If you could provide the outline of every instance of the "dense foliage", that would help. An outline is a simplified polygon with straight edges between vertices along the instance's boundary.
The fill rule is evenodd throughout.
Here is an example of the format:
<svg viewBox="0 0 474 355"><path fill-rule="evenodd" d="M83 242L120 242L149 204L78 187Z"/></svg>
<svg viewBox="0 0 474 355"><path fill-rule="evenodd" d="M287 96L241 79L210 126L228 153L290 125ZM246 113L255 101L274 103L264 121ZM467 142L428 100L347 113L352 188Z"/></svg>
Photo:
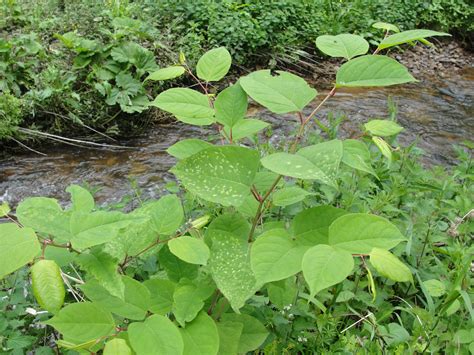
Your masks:
<svg viewBox="0 0 474 355"><path fill-rule="evenodd" d="M381 33L370 26L375 22L382 20L400 24L400 29L407 30L428 24L432 29L452 32L463 38L471 38L473 27L472 21L473 9L465 0L398 0L394 1L370 0L336 1L322 0L300 1L285 0L273 1L212 1L206 0L186 1L123 1L5 0L0 3L0 91L4 96L0 101L0 139L42 137L41 132L60 133L64 135L88 135L103 139L96 131L109 135L125 134L138 131L156 118L157 110L147 110L150 99L166 86L161 82L152 83L145 81L146 75L157 68L178 62L177 53L184 52L191 66L204 50L220 46L228 48L234 59L235 68L253 67L257 64L285 65L298 60L300 55L312 50L316 36L346 32L362 34L373 45L381 39ZM30 131L18 130L18 126L29 127Z"/></svg>
<svg viewBox="0 0 474 355"><path fill-rule="evenodd" d="M357 139L340 139L336 122L327 127L318 118L319 108L341 88L384 86L408 83L416 80L401 63L382 54L387 48L446 34L427 30L403 31L387 23L375 24L386 32L373 54L368 54L369 44L363 37L351 34L317 37L316 46L325 54L345 60L336 75L334 87L308 115L304 109L319 93L301 78L285 71L259 70L246 75L216 94L208 90L227 75L232 59L228 49L219 46L200 57L193 71L182 55L180 65L154 70L148 80L167 80L188 73L200 89L174 88L163 91L151 103L190 125L216 125L218 138L181 140L166 151L178 160L171 170L181 184L167 186L169 192L156 201L141 201L127 212L96 205L90 191L75 184L68 188L72 202L64 209L55 198L31 197L21 202L13 214L5 203L0 208L0 214L10 221L0 224L0 276L2 284L0 324L2 347L13 354L35 349L37 354L51 354L53 346L62 353L149 354L243 354L256 351L268 354L295 353L423 353L463 353L474 350L472 295L473 170L471 156L459 148L459 165L451 171L439 168L427 171L417 161L419 153L414 147L399 148L396 137L403 129L392 117L365 122ZM269 128L269 123L246 117L249 97L276 114L295 114L296 131L287 141L270 143L257 133ZM308 127L315 122L327 135L307 134Z"/></svg>

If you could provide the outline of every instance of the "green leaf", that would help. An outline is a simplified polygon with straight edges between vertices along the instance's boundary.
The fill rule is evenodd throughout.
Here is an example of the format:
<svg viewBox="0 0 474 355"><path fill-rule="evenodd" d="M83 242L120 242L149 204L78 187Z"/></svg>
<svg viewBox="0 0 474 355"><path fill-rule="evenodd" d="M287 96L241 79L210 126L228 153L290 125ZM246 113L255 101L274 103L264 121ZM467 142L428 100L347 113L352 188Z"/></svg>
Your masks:
<svg viewBox="0 0 474 355"><path fill-rule="evenodd" d="M344 215L335 220L329 228L329 236L328 241L330 245L347 251L353 254L370 254L373 248L391 249L401 242L406 240L400 232L397 227L384 218L379 216L360 213L353 213Z"/></svg>
<svg viewBox="0 0 474 355"><path fill-rule="evenodd" d="M148 288L138 281L126 276L122 276L121 281L124 286L124 293L123 300L111 294L95 280L91 280L80 286L81 289L87 297L96 304L113 313L125 318L136 320L141 320L145 318L147 312L151 302L151 296Z"/></svg>
<svg viewBox="0 0 474 355"><path fill-rule="evenodd" d="M363 142L353 139L343 140L343 153L342 162L351 167L358 170L369 173L378 178L374 170L371 165L371 159L370 152L367 147Z"/></svg>
<svg viewBox="0 0 474 355"><path fill-rule="evenodd" d="M19 221L23 226L33 228L38 233L49 235L55 237L56 242L64 242L69 241L71 237L69 227L69 215L64 212L56 200L51 198L37 197L27 198L19 204L16 210L16 215Z"/></svg>
<svg viewBox="0 0 474 355"><path fill-rule="evenodd" d="M446 286L441 281L434 279L429 279L431 280L423 281L424 288L425 287L426 288L428 292L431 297L439 297L443 296L446 292Z"/></svg>
<svg viewBox="0 0 474 355"><path fill-rule="evenodd" d="M366 55L351 60L341 66L336 75L336 87L368 87L387 86L417 81L408 71L406 67L395 60L386 56L376 55Z"/></svg>
<svg viewBox="0 0 474 355"><path fill-rule="evenodd" d="M351 34L340 34L335 36L325 35L317 37L316 42L316 46L324 53L332 57L342 57L348 59L348 60L356 56L366 54L369 49L369 43L362 37L357 35Z"/></svg>
<svg viewBox="0 0 474 355"><path fill-rule="evenodd" d="M72 235L71 239L71 243L74 248L81 250L110 241L117 237L118 234L121 229L126 227L133 221L123 213L117 212L98 211L89 213L75 212L71 215L70 224L70 230Z"/></svg>
<svg viewBox="0 0 474 355"><path fill-rule="evenodd" d="M298 245L290 236L286 230L282 229L272 229L258 237L251 247L250 258L251 266L258 283L264 284L265 283L285 279L301 271L301 262L304 254L309 247Z"/></svg>
<svg viewBox="0 0 474 355"><path fill-rule="evenodd" d="M308 191L296 186L291 186L293 187L284 188L273 193L272 199L275 206L287 206L304 200L306 196L311 195Z"/></svg>
<svg viewBox="0 0 474 355"><path fill-rule="evenodd" d="M73 303L60 310L59 313L44 323L53 327L62 334L65 339L77 344L84 343L109 335L114 331L115 325L112 315L101 307L91 302L82 302L78 303Z"/></svg>
<svg viewBox="0 0 474 355"><path fill-rule="evenodd" d="M285 307L294 302L298 293L298 289L295 281L297 277L291 277L287 279L275 282L268 284L267 285L268 296L271 303L273 304L281 310Z"/></svg>
<svg viewBox="0 0 474 355"><path fill-rule="evenodd" d="M109 340L105 345L105 346L103 353L105 355L132 355L132 352L127 343L124 339L114 338L116 339Z"/></svg>
<svg viewBox="0 0 474 355"><path fill-rule="evenodd" d="M354 263L352 255L346 251L338 249L328 245L321 244L313 247L307 251L304 255L302 263L302 268L304 277L310 289L311 296L316 295L319 291L342 282L351 273L354 266Z"/></svg>
<svg viewBox="0 0 474 355"><path fill-rule="evenodd" d="M348 213L346 211L330 206L318 206L309 209L303 210L295 216L292 222L292 230L298 244L312 246L319 244L328 244L329 227L337 218Z"/></svg>
<svg viewBox="0 0 474 355"><path fill-rule="evenodd" d="M380 275L384 276L391 280L398 282L413 282L412 274L409 268L394 255L387 250L378 248L374 248L370 254L370 262Z"/></svg>
<svg viewBox="0 0 474 355"><path fill-rule="evenodd" d="M220 321L217 325L219 337L219 348L218 355L231 355L238 354L240 336L241 336L244 326L242 322L232 322L228 321L224 322Z"/></svg>
<svg viewBox="0 0 474 355"><path fill-rule="evenodd" d="M386 158L390 161L392 160L392 157L391 148L386 141L379 137L373 135L372 140L377 147Z"/></svg>
<svg viewBox="0 0 474 355"><path fill-rule="evenodd" d="M232 140L237 141L246 137L250 137L269 126L269 124L263 121L256 119L248 118L250 119L243 119L238 121L231 129L225 125L224 130L226 137L231 137L231 131L232 133Z"/></svg>
<svg viewBox="0 0 474 355"><path fill-rule="evenodd" d="M226 313L222 315L222 322L241 323L243 327L241 335L239 339L238 353L243 354L253 351L259 348L265 340L269 334L264 325L257 319L247 314L242 314Z"/></svg>
<svg viewBox="0 0 474 355"><path fill-rule="evenodd" d="M386 38L379 44L378 49L380 50L406 43L412 42L418 40L420 41L428 37L437 36L451 36L450 34L446 33L429 30L421 29L411 30L405 31L391 35Z"/></svg>
<svg viewBox="0 0 474 355"><path fill-rule="evenodd" d="M231 55L225 47L220 47L207 51L199 60L196 66L197 77L208 82L221 80L228 72L230 68L232 61Z"/></svg>
<svg viewBox="0 0 474 355"><path fill-rule="evenodd" d="M198 271L198 265L186 263L172 254L167 245L164 245L160 250L158 255L158 259L160 264L165 270L170 280L178 282L181 278L193 279L197 277Z"/></svg>
<svg viewBox="0 0 474 355"><path fill-rule="evenodd" d="M168 242L168 246L171 252L176 256L182 260L189 263L193 264L206 265L210 255L210 252L208 247L202 240L188 236L183 236L178 238L173 239Z"/></svg>
<svg viewBox="0 0 474 355"><path fill-rule="evenodd" d="M377 22L372 25L373 28L381 29L387 31L391 31L396 33L400 32L399 28L396 26L392 24L383 22Z"/></svg>
<svg viewBox="0 0 474 355"><path fill-rule="evenodd" d="M0 280L7 275L20 268L32 261L34 257L40 253L40 245L32 228L21 228L17 225L13 223L5 223L0 225Z"/></svg>
<svg viewBox="0 0 474 355"><path fill-rule="evenodd" d="M78 185L70 185L65 191L71 194L72 206L72 211L79 211L87 213L92 211L94 209L95 205L94 199L90 192Z"/></svg>
<svg viewBox="0 0 474 355"><path fill-rule="evenodd" d="M394 121L386 120L381 120L375 119L377 120L372 120L364 124L364 129L372 135L383 137L396 135L404 129Z"/></svg>
<svg viewBox="0 0 474 355"><path fill-rule="evenodd" d="M232 205L237 206L243 203L246 197L250 195L250 188L252 184L256 173L260 164L258 152L247 148L234 146L216 146L201 151L192 156L182 160L171 170L189 191L195 194L205 200L219 203L226 206Z"/></svg>
<svg viewBox="0 0 474 355"><path fill-rule="evenodd" d="M150 74L145 80L146 81L150 80L155 81L160 81L173 79L178 77L185 73L185 68L181 66L172 66L164 68L163 68L156 71Z"/></svg>
<svg viewBox="0 0 474 355"><path fill-rule="evenodd" d="M144 285L149 289L151 295L150 304L149 310L154 313L158 314L165 315L171 311L173 303L173 296L176 286L174 282L168 280L162 279L152 279L144 281Z"/></svg>
<svg viewBox="0 0 474 355"><path fill-rule="evenodd" d="M59 266L53 260L40 260L33 265L30 270L31 271L32 285L33 293L39 305L44 309L51 313L56 314L61 308L64 302L65 294L65 290Z"/></svg>
<svg viewBox="0 0 474 355"><path fill-rule="evenodd" d="M218 353L219 347L219 336L217 326L213 319L204 312L201 312L191 323L187 324L185 328L180 328L179 330L183 339L184 347L183 355L214 355Z"/></svg>
<svg viewBox="0 0 474 355"><path fill-rule="evenodd" d="M199 296L199 292L198 288L194 285L190 284L186 284L182 285L178 285L173 295L173 300L172 311L175 317L177 322L184 328L186 322L191 322L197 315L200 312L204 305L203 299Z"/></svg>
<svg viewBox="0 0 474 355"><path fill-rule="evenodd" d="M152 225L155 232L161 235L171 235L175 233L183 223L184 217L184 213L180 199L175 195L172 194L161 197L159 200L148 205L148 209L151 216Z"/></svg>
<svg viewBox="0 0 474 355"><path fill-rule="evenodd" d="M334 182L309 160L301 155L297 154L291 154L281 152L283 153L277 153L271 154L261 159L262 165L269 170L278 174L295 178L302 179L318 180L330 186L334 186Z"/></svg>
<svg viewBox="0 0 474 355"><path fill-rule="evenodd" d="M229 233L221 231L212 231L212 238L211 256L209 262L211 274L218 288L227 299L236 313L240 308L244 306L246 300L253 296L260 287L256 284L257 282L250 266L249 253L249 245L246 240L240 238Z"/></svg>
<svg viewBox="0 0 474 355"><path fill-rule="evenodd" d="M128 328L129 340L133 349L137 355L148 355L152 354L157 355L182 355L184 347L183 340L177 327L166 317L159 315L152 315L143 322L139 322L131 323Z"/></svg>
<svg viewBox="0 0 474 355"><path fill-rule="evenodd" d="M117 271L118 267L118 260L115 259L108 254L98 249L94 249L87 253L81 253L76 260L82 270L86 271L90 275L97 279L98 283L114 296L123 299L124 295L124 289L125 287L120 276Z"/></svg>
<svg viewBox="0 0 474 355"><path fill-rule="evenodd" d="M209 100L207 96L191 89L185 88L172 88L160 93L150 105L155 106L176 116L177 119L186 123L198 125L208 125L214 122L214 110L209 105Z"/></svg>
<svg viewBox="0 0 474 355"><path fill-rule="evenodd" d="M199 139L186 139L180 141L169 147L166 151L171 155L179 159L184 159L189 157L197 153L202 150L209 148L213 146L212 144Z"/></svg>
<svg viewBox="0 0 474 355"><path fill-rule="evenodd" d="M248 104L247 95L238 82L233 85L228 87L219 93L214 103L215 113L215 117L218 122L228 127L232 127L239 121L244 118L247 112Z"/></svg>
<svg viewBox="0 0 474 355"><path fill-rule="evenodd" d="M327 176L331 179L335 179L336 178L340 163L343 156L343 145L342 141L336 139L333 140L305 147L299 150L296 154L303 156L311 162L316 166Z"/></svg>
<svg viewBox="0 0 474 355"><path fill-rule="evenodd" d="M287 72L279 71L274 75L268 70L259 70L241 78L240 83L243 88L250 97L260 104L267 108L271 111L278 114L301 111L304 107L316 97L317 91L309 86L305 80L293 74Z"/></svg>

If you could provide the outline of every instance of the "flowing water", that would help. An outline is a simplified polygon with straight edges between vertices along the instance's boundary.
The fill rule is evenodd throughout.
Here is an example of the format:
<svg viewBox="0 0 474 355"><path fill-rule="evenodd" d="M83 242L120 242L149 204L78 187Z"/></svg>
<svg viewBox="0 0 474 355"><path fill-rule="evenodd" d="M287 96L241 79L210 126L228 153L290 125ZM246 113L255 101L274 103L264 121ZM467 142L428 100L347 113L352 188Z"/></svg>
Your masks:
<svg viewBox="0 0 474 355"><path fill-rule="evenodd" d="M28 152L10 157L0 162L0 201L5 200L14 205L20 200L28 196L47 196L67 200L65 188L72 183L87 183L93 187L101 187L96 195L99 203L119 201L121 197L132 193L129 176L134 178L146 197L154 197L160 195L164 184L174 178L168 171L174 163L174 159L166 154L165 149L180 139L204 136L212 132L208 129L173 124L152 129L147 134L125 143L137 149L118 151L84 149L68 146L48 147L43 149L48 156L42 156ZM398 122L406 128L399 138L404 145L419 139L418 146L426 151L425 162L435 164L456 164L451 146L465 140L474 138L474 68L470 67L458 73L449 75L443 80L432 78L426 79L418 83L383 89L361 90L349 90L340 92L328 102L318 115L323 121L329 112L343 113L348 117L341 127L343 134L347 136L364 122L370 119L387 117L387 99L389 95L398 107ZM252 116L271 122L274 127L272 139L284 139L295 124L295 117L291 115L276 116L265 110L252 108Z"/></svg>

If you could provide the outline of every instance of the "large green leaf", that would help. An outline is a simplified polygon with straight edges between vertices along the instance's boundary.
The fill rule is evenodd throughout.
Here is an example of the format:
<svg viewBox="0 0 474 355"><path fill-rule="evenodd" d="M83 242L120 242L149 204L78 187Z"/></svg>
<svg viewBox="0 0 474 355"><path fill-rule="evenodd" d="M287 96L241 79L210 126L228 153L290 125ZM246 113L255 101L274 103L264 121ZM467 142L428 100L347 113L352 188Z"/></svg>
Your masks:
<svg viewBox="0 0 474 355"><path fill-rule="evenodd" d="M96 304L113 313L128 319L136 320L140 320L144 319L151 302L151 297L150 292L147 287L138 281L126 276L122 276L121 280L124 286L124 297L121 299L111 294L95 280L90 280L81 286L81 289L88 298Z"/></svg>
<svg viewBox="0 0 474 355"><path fill-rule="evenodd" d="M32 228L21 228L17 225L13 223L0 224L0 279L20 268L26 264L32 261L34 257L40 253L40 244Z"/></svg>
<svg viewBox="0 0 474 355"><path fill-rule="evenodd" d="M187 324L185 328L180 328L179 330L183 339L184 347L183 355L214 355L218 353L219 347L219 336L216 324L212 318L204 312L201 312L191 323Z"/></svg>
<svg viewBox="0 0 474 355"><path fill-rule="evenodd" d="M71 240L72 246L76 249L84 249L110 241L117 237L118 234L121 229L128 226L133 220L124 214L119 212L98 211L89 213L75 212L71 215L70 224L70 230L72 235Z"/></svg>
<svg viewBox="0 0 474 355"><path fill-rule="evenodd" d="M370 262L380 275L384 276L394 281L401 282L413 282L412 274L409 268L394 255L387 250L378 248L373 248L370 254Z"/></svg>
<svg viewBox="0 0 474 355"><path fill-rule="evenodd" d="M233 85L228 87L219 93L214 103L216 121L228 127L232 127L239 121L244 118L247 112L248 102L247 95L238 82Z"/></svg>
<svg viewBox="0 0 474 355"><path fill-rule="evenodd" d="M312 194L302 188L295 186L290 187L284 188L275 192L272 196L273 204L276 206L287 206L304 200L307 196Z"/></svg>
<svg viewBox="0 0 474 355"><path fill-rule="evenodd" d="M341 34L334 36L328 35L324 35L317 37L316 42L316 46L324 53L332 57L342 57L348 59L348 60L356 56L366 54L369 49L369 43L362 37L357 35L351 34Z"/></svg>
<svg viewBox="0 0 474 355"><path fill-rule="evenodd" d="M98 249L94 249L86 253L81 253L76 259L77 262L82 270L86 271L89 275L94 277L100 285L104 287L110 294L123 300L124 294L124 289L125 287L117 270L119 261L108 254Z"/></svg>
<svg viewBox="0 0 474 355"><path fill-rule="evenodd" d="M184 159L193 155L197 153L202 150L206 149L213 146L212 144L199 139L186 139L180 141L169 147L166 151L171 155L179 159Z"/></svg>
<svg viewBox="0 0 474 355"><path fill-rule="evenodd" d="M16 215L19 221L23 226L33 228L37 233L46 234L55 238L56 242L65 242L70 240L69 218L69 214L65 213L56 200L51 198L39 197L33 197L23 200L18 206L16 210Z"/></svg>
<svg viewBox="0 0 474 355"><path fill-rule="evenodd" d="M383 120L375 119L368 122L364 124L364 129L372 135L384 137L387 136L392 136L399 133L404 129L394 121L387 120Z"/></svg>
<svg viewBox="0 0 474 355"><path fill-rule="evenodd" d="M208 82L221 80L227 73L229 71L232 61L231 55L225 47L217 47L219 48L212 49L206 52L199 60L196 66L197 75L199 78Z"/></svg>
<svg viewBox="0 0 474 355"><path fill-rule="evenodd" d="M395 60L386 56L376 55L367 55L350 60L341 66L336 75L336 87L368 87L387 86L417 81L408 71L406 67Z"/></svg>
<svg viewBox="0 0 474 355"><path fill-rule="evenodd" d="M194 264L206 265L210 255L209 247L200 239L195 238L188 236L183 236L178 238L173 239L168 242L168 246L171 252L176 256L182 260L189 263Z"/></svg>
<svg viewBox="0 0 474 355"><path fill-rule="evenodd" d="M175 283L169 280L163 279L149 279L144 282L144 284L149 290L151 295L150 304L149 310L154 313L164 315L171 311L173 303L173 295L176 287Z"/></svg>
<svg viewBox="0 0 474 355"><path fill-rule="evenodd" d="M71 342L78 344L85 343L111 334L115 328L115 324L112 316L109 312L102 309L102 307L90 302L79 302L70 304L59 311L59 313L44 323L53 327L62 334L64 338Z"/></svg>
<svg viewBox="0 0 474 355"><path fill-rule="evenodd" d="M405 31L391 35L386 38L379 44L378 49L380 50L388 48L394 46L415 41L418 40L422 40L428 37L437 36L451 36L450 34L446 33L429 30L421 29L417 29L415 30L411 30Z"/></svg>
<svg viewBox="0 0 474 355"><path fill-rule="evenodd" d="M171 170L181 181L188 190L205 200L219 203L226 206L232 205L237 206L241 204L250 193L250 188L253 182L255 175L260 164L258 152L247 148L234 146L217 146L203 150L188 158L182 160Z"/></svg>
<svg viewBox="0 0 474 355"><path fill-rule="evenodd" d="M177 119L186 123L198 125L207 125L214 122L214 110L209 105L209 100L207 96L191 89L185 88L172 88L160 93L150 105L155 106L176 116Z"/></svg>
<svg viewBox="0 0 474 355"><path fill-rule="evenodd" d="M343 156L343 145L342 141L336 139L331 141L323 142L318 144L305 147L299 150L296 154L303 156L311 162L316 166L327 176L331 179L335 179L336 178L340 163Z"/></svg>
<svg viewBox="0 0 474 355"><path fill-rule="evenodd" d="M162 235L170 235L175 233L182 224L184 219L184 213L180 199L175 195L167 195L160 198L159 200L148 205L148 210L151 216L152 225L155 232Z"/></svg>
<svg viewBox="0 0 474 355"><path fill-rule="evenodd" d="M319 244L327 244L328 242L329 227L336 219L345 214L347 214L347 212L341 209L330 206L318 206L312 208L303 210L295 216L292 222L292 231L298 244L312 246Z"/></svg>
<svg viewBox="0 0 474 355"><path fill-rule="evenodd" d="M259 348L261 344L265 341L269 333L266 329L264 325L257 319L249 315L245 314L226 313L222 315L221 320L222 322L241 323L243 327L241 335L239 339L238 353L243 354L253 351Z"/></svg>
<svg viewBox="0 0 474 355"><path fill-rule="evenodd" d="M354 264L353 257L349 252L335 248L331 246L322 244L313 247L306 252L303 258L302 267L304 277L310 289L311 296L313 296L322 290L343 281L352 271Z"/></svg>
<svg viewBox="0 0 474 355"><path fill-rule="evenodd" d="M251 248L250 256L251 266L256 278L259 283L263 284L269 282L285 279L301 271L301 262L304 254L309 247L299 245L292 239L286 230L282 229L273 229L259 236L253 244Z"/></svg>
<svg viewBox="0 0 474 355"><path fill-rule="evenodd" d="M232 141L236 141L242 139L246 137L250 137L264 129L269 126L269 124L261 120L249 118L247 119L243 119L238 121L231 129L225 125L224 130L225 133L228 138L232 137Z"/></svg>
<svg viewBox="0 0 474 355"><path fill-rule="evenodd" d="M264 167L271 171L281 175L302 179L318 180L330 186L334 186L334 182L318 167L302 155L285 153L284 152L271 154L261 159L261 162Z"/></svg>
<svg viewBox="0 0 474 355"><path fill-rule="evenodd" d="M173 79L180 76L185 73L185 68L182 66L172 66L164 68L163 68L156 71L150 74L145 80L160 81L166 80Z"/></svg>
<svg viewBox="0 0 474 355"><path fill-rule="evenodd" d="M95 205L94 199L90 192L82 187L78 185L71 185L67 187L66 191L71 194L72 206L72 211L90 212L94 209Z"/></svg>
<svg viewBox="0 0 474 355"><path fill-rule="evenodd" d="M44 309L51 313L56 314L61 308L64 302L65 294L65 290L59 266L53 260L40 260L34 264L30 271L31 271L32 285L33 293L39 305Z"/></svg>
<svg viewBox="0 0 474 355"><path fill-rule="evenodd" d="M212 276L218 288L227 299L236 313L240 308L244 306L246 300L253 296L258 289L260 288L250 266L249 249L249 244L244 240L227 232L219 231L213 231L211 237L212 241L211 254L209 265Z"/></svg>
<svg viewBox="0 0 474 355"><path fill-rule="evenodd" d="M351 167L355 169L369 173L378 178L374 170L371 165L371 157L370 152L367 147L363 142L353 139L343 140L343 153L342 162Z"/></svg>
<svg viewBox="0 0 474 355"><path fill-rule="evenodd" d="M103 353L105 355L132 355L132 352L127 343L124 339L114 338L116 339L109 340L105 345L105 346Z"/></svg>
<svg viewBox="0 0 474 355"><path fill-rule="evenodd" d="M406 240L400 232L397 227L384 218L379 216L361 213L353 213L344 215L335 220L329 228L329 232L328 243L333 246L347 251L353 254L370 254L373 248L391 249L401 242Z"/></svg>
<svg viewBox="0 0 474 355"><path fill-rule="evenodd" d="M241 240L246 241L249 235L251 227L247 220L239 213L227 213L222 215L221 215L212 221L207 230L205 236L206 242L208 245L212 244L212 236L221 231L229 233L235 236L240 238Z"/></svg>
<svg viewBox="0 0 474 355"><path fill-rule="evenodd" d="M133 349L137 355L180 355L183 353L184 345L181 335L177 327L166 317L159 315L152 315L143 322L139 322L131 323L128 328L129 340Z"/></svg>
<svg viewBox="0 0 474 355"><path fill-rule="evenodd" d="M240 79L240 84L250 97L273 112L278 114L292 112L299 112L311 101L316 97L317 91L309 86L305 80L293 74L287 72L277 71L274 76L270 70L259 70L248 75Z"/></svg>

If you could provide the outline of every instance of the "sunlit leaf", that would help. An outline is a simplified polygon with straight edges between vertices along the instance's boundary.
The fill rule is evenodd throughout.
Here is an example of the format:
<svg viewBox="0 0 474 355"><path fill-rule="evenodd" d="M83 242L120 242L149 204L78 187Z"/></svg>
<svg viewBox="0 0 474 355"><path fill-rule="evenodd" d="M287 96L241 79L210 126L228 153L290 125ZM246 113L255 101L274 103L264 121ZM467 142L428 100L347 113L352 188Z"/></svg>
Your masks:
<svg viewBox="0 0 474 355"><path fill-rule="evenodd" d="M181 66L171 66L169 67L163 68L156 71L150 74L145 80L160 81L173 79L178 77L185 73L185 68Z"/></svg>
<svg viewBox="0 0 474 355"><path fill-rule="evenodd" d="M409 268L394 255L387 250L378 248L374 248L370 254L370 262L380 275L397 282L413 282L412 274Z"/></svg>
<svg viewBox="0 0 474 355"><path fill-rule="evenodd" d="M324 53L332 57L342 57L348 59L350 59L356 56L366 54L369 49L369 43L362 37L357 35L351 34L340 34L335 36L327 35L323 35L316 38L316 46Z"/></svg>
<svg viewBox="0 0 474 355"><path fill-rule="evenodd" d="M373 135L382 137L395 135L401 132L404 129L394 121L386 120L381 120L375 119L368 122L363 125L366 131Z"/></svg>
<svg viewBox="0 0 474 355"><path fill-rule="evenodd" d="M90 212L94 209L95 203L93 197L89 191L78 185L70 185L65 191L71 194L72 206L72 211Z"/></svg>
<svg viewBox="0 0 474 355"><path fill-rule="evenodd" d="M208 246L202 240L188 236L184 236L172 239L168 242L168 246L171 252L182 260L189 263L194 264L206 265L210 255L210 252Z"/></svg>
<svg viewBox="0 0 474 355"><path fill-rule="evenodd" d="M396 26L392 24L383 22L377 22L373 24L372 25L373 28L381 29L387 31L391 31L396 33L400 32L399 28Z"/></svg>
<svg viewBox="0 0 474 355"><path fill-rule="evenodd" d="M61 308L64 302L65 292L64 284L61 275L61 271L58 265L53 260L40 260L34 264L30 271L31 271L32 285L33 293L39 305L44 309L54 314L56 314Z"/></svg>
<svg viewBox="0 0 474 355"><path fill-rule="evenodd" d="M103 353L105 355L132 355L132 352L127 343L124 339L115 338L108 341L105 345L105 347Z"/></svg>
<svg viewBox="0 0 474 355"><path fill-rule="evenodd" d="M212 49L206 52L199 60L196 66L197 77L208 82L221 80L227 73L229 71L232 61L231 55L225 47L217 47L219 48Z"/></svg>

